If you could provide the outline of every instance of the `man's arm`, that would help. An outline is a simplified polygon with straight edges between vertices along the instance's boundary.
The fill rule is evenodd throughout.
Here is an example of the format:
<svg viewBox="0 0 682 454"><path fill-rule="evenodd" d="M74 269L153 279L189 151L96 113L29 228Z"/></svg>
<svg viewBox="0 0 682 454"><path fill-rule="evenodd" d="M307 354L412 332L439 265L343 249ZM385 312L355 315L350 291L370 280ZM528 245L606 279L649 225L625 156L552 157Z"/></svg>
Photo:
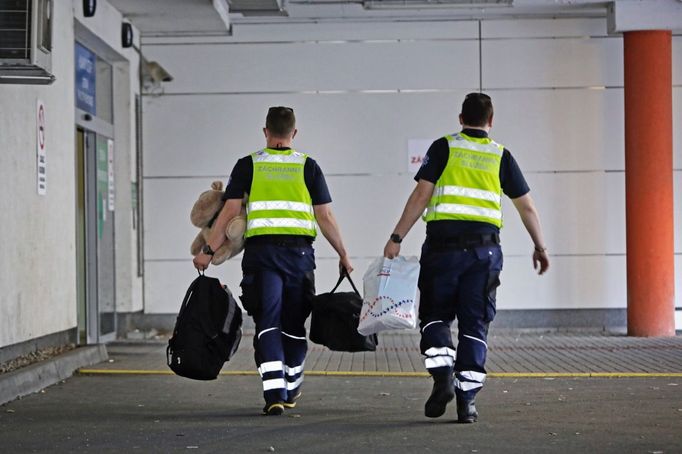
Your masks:
<svg viewBox="0 0 682 454"><path fill-rule="evenodd" d="M423 213L429 201L432 196L435 184L424 179L420 179L412 193L409 197L399 221L392 233L396 233L403 239L415 223ZM399 255L400 249L400 244L389 240L384 249L384 256L391 259Z"/></svg>
<svg viewBox="0 0 682 454"><path fill-rule="evenodd" d="M520 197L512 199L513 204L519 213L521 219L535 246L533 257L533 264L535 269L539 269L538 274L542 274L548 270L549 266L549 260L540 223L538 214L531 196L528 193Z"/></svg>
<svg viewBox="0 0 682 454"><path fill-rule="evenodd" d="M242 199L227 199L213 225L211 235L207 243L214 252L221 247L226 239L225 229L228 224L232 219L239 215L241 211ZM196 268L200 270L205 270L213 257L201 252L194 257L193 261Z"/></svg>
<svg viewBox="0 0 682 454"><path fill-rule="evenodd" d="M352 272L353 268L344 246L339 227L332 212L330 203L326 203L313 206L315 218L320 229L323 235L335 250L339 256L339 270L345 268L348 273Z"/></svg>

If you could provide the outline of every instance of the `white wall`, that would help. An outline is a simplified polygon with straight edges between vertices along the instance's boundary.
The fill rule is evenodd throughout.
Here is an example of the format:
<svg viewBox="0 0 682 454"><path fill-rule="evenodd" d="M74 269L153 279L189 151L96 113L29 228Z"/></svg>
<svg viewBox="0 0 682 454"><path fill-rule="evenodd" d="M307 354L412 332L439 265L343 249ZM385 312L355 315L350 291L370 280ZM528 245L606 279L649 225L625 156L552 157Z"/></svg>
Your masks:
<svg viewBox="0 0 682 454"><path fill-rule="evenodd" d="M0 179L3 183L3 189L0 193L0 211L4 219L0 224L1 251L0 260L0 346L6 345L75 327L76 317L74 149L73 18L70 2L55 2L54 8L52 65L56 81L49 86L0 85ZM44 101L46 114L47 191L46 196L38 196L36 188L36 99ZM68 117L70 128L63 127L63 119Z"/></svg>
<svg viewBox="0 0 682 454"><path fill-rule="evenodd" d="M188 247L197 231L187 220L194 200L215 179L226 180L236 159L263 146L261 129L268 105L294 106L298 121L297 147L316 158L325 172L334 200L333 205L357 270L355 280L359 281L370 260L380 254L414 184L405 160L408 139L432 139L458 130L457 117L464 95L481 87L492 96L497 114L491 136L508 147L522 166L540 211L552 259L551 273L538 279L533 273L530 256L532 245L510 203L506 203L503 242L505 265L498 309L619 308L626 307L622 38L606 36L605 19L560 20L482 21L480 42L477 22L326 25L293 25L285 27L235 26L233 38L145 40L143 53L163 64L175 78L160 97L145 97L145 313L174 313L186 287L195 275ZM316 242L318 292L330 289L336 279L336 258L323 238ZM673 37L675 119L682 115L682 37ZM240 275L238 258L213 271L237 292ZM420 223L409 233L401 252L417 256L425 227ZM682 128L675 127L676 198L680 200L682 158L679 139ZM682 212L676 203L675 225L682 225ZM676 238L677 262L680 266L681 237Z"/></svg>
<svg viewBox="0 0 682 454"><path fill-rule="evenodd" d="M54 1L53 72L57 80L50 86L0 85L0 180L4 183L0 195L0 211L4 218L0 225L0 348L46 335L74 328L77 324L75 226L76 213L75 170L74 45L76 26L87 34L91 43L96 41L107 48L106 58L115 58L115 103L116 179L117 291L119 311L142 309L141 280L134 275L134 255L131 251L132 235L130 201L131 162L135 151L132 104L137 86L137 54L132 50L123 50L120 46L121 15L105 1L98 2L97 16L88 20L81 15L81 2ZM41 99L46 105L47 196L38 196L36 189L36 99Z"/></svg>

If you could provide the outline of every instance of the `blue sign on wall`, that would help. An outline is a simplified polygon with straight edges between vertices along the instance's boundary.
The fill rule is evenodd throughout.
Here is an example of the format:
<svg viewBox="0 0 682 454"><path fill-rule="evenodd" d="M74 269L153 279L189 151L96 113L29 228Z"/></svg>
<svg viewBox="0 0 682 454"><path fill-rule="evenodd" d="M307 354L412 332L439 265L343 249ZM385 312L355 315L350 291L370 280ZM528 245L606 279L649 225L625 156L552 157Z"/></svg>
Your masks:
<svg viewBox="0 0 682 454"><path fill-rule="evenodd" d="M75 45L75 85L76 107L95 116L96 114L96 55L88 49L77 43Z"/></svg>

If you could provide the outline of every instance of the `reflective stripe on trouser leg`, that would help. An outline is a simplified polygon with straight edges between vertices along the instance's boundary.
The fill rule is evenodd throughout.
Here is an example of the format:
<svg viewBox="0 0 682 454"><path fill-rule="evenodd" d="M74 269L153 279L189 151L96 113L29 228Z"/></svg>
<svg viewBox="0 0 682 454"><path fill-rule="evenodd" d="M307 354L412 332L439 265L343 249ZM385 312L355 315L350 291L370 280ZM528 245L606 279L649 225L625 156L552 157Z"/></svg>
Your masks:
<svg viewBox="0 0 682 454"><path fill-rule="evenodd" d="M262 380L265 403L283 402L286 398L287 382L285 378L285 367L281 355L281 331L277 328L271 328L260 331L254 338L254 344L256 348L256 354L258 370Z"/></svg>
<svg viewBox="0 0 682 454"><path fill-rule="evenodd" d="M430 347L425 353L426 357L424 361L426 369L432 374L435 373L445 371L443 368L452 369L454 365L455 357L455 352L453 349L446 347Z"/></svg>
<svg viewBox="0 0 682 454"><path fill-rule="evenodd" d="M287 388L287 400L294 400L299 391L304 379L304 363L307 350L307 342L305 337L295 336L282 331L282 339L285 356L285 364L284 369Z"/></svg>
<svg viewBox="0 0 682 454"><path fill-rule="evenodd" d="M487 374L474 371L455 371L455 387L459 394L462 394L466 396L473 395L482 387Z"/></svg>
<svg viewBox="0 0 682 454"><path fill-rule="evenodd" d="M425 357L424 362L427 371L432 375L450 374L452 372L456 356L452 343L449 325L441 320L430 321L422 324L422 336L420 344L420 349Z"/></svg>
<svg viewBox="0 0 682 454"><path fill-rule="evenodd" d="M305 272L301 270L296 276L288 277L285 284L283 299L283 308L281 320L282 324L282 340L285 368L285 376L287 383L287 402L293 402L297 398L304 380L304 365L307 352L307 342L305 322L310 312L311 301L315 294L314 285L314 275L312 271Z"/></svg>
<svg viewBox="0 0 682 454"><path fill-rule="evenodd" d="M487 344L484 340L471 335L460 333L459 336L458 351L459 355L457 363L455 367L455 386L457 394L467 399L473 398L482 387L486 377L484 365L486 360Z"/></svg>

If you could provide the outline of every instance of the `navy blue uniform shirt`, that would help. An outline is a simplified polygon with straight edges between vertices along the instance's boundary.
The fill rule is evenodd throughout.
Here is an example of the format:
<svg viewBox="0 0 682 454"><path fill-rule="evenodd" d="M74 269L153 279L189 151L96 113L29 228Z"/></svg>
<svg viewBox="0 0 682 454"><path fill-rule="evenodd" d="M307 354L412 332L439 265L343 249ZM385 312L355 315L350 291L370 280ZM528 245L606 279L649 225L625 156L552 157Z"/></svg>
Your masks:
<svg viewBox="0 0 682 454"><path fill-rule="evenodd" d="M498 233L500 229L491 223L472 221L441 220L427 222L427 236L432 238L439 239L451 238L463 233ZM443 137L434 141L427 152L425 160L414 178L417 182L421 179L431 182L435 184L443 173L449 158L449 142ZM501 159L500 172L500 181L503 192L511 199L520 197L528 193L530 189L517 163L509 151L505 148ZM482 138L488 137L487 132L477 129L463 129L463 133L471 137Z"/></svg>

